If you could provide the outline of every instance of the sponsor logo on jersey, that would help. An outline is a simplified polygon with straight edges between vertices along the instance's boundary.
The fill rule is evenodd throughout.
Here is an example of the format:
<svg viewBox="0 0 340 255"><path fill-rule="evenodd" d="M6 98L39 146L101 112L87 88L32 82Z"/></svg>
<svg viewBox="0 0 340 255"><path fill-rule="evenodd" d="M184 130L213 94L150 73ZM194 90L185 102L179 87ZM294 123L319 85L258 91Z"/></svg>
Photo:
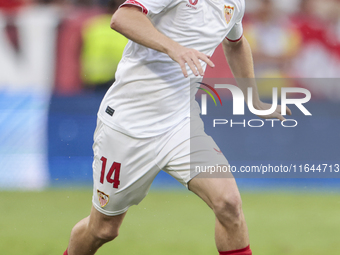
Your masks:
<svg viewBox="0 0 340 255"><path fill-rule="evenodd" d="M109 200L109 195L105 194L105 193L98 190L97 191L99 202L101 206L101 207L105 207L108 204Z"/></svg>
<svg viewBox="0 0 340 255"><path fill-rule="evenodd" d="M186 4L186 6L195 10L198 8L194 6L197 5L198 1L199 0L189 0L189 4Z"/></svg>
<svg viewBox="0 0 340 255"><path fill-rule="evenodd" d="M229 24L232 18L234 13L235 7L229 6L224 5L224 16L227 23L228 24Z"/></svg>
<svg viewBox="0 0 340 255"><path fill-rule="evenodd" d="M198 2L198 0L189 0L189 3L192 5L196 5Z"/></svg>
<svg viewBox="0 0 340 255"><path fill-rule="evenodd" d="M109 106L108 105L105 112L111 116L113 116L113 115L115 111L114 109L113 109Z"/></svg>

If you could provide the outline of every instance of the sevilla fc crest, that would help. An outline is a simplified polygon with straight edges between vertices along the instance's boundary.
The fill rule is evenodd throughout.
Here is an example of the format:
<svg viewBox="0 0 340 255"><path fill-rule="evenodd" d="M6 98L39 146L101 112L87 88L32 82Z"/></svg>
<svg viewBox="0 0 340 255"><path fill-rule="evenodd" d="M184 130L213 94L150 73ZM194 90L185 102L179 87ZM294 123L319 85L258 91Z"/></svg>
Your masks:
<svg viewBox="0 0 340 255"><path fill-rule="evenodd" d="M98 197L101 207L105 207L108 203L109 201L109 195L106 194L98 190L97 191Z"/></svg>
<svg viewBox="0 0 340 255"><path fill-rule="evenodd" d="M226 6L225 4L224 9L224 13L225 19L227 23L228 25L231 20L233 16L235 7L230 6Z"/></svg>

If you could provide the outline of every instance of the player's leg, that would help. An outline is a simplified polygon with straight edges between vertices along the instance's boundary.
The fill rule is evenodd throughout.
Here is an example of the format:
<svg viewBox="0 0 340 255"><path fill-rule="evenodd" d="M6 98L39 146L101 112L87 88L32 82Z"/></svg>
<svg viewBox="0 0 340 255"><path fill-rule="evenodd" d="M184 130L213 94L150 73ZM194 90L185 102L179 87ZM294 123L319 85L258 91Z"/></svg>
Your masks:
<svg viewBox="0 0 340 255"><path fill-rule="evenodd" d="M138 204L147 194L153 180L160 170L154 161L154 147L155 149L154 139L136 139L112 129L99 121L95 132L93 149L94 153L93 170L93 195L92 202L93 206L89 217L82 220L74 227L71 234L70 243L68 247L69 255L81 255L94 254L97 249L105 243L112 240L118 235L118 231L126 212L130 206Z"/></svg>
<svg viewBox="0 0 340 255"><path fill-rule="evenodd" d="M203 199L216 215L215 238L217 249L220 251L226 251L243 249L249 245L248 231L244 216L242 209L242 204L241 197L234 178L201 178L197 176L188 183L189 189ZM245 254L251 254L250 252Z"/></svg>
<svg viewBox="0 0 340 255"><path fill-rule="evenodd" d="M120 215L114 216L107 216L99 212L93 207L92 207L90 215L79 222L75 225L71 232L71 235L67 251L67 255L93 255L98 249L100 247L107 242L111 241L117 237L118 235L119 228L124 218L126 213Z"/></svg>
<svg viewBox="0 0 340 255"><path fill-rule="evenodd" d="M198 118L189 121L173 134L167 141L158 155L159 163L163 170L167 172L192 191L202 198L212 209L216 216L216 244L220 254L243 255L251 255L251 251L249 247L249 241L247 228L242 210L242 202L234 177L229 173L222 173L217 176L211 176L209 172L205 176L196 169L203 169L209 166L225 166L229 165L228 161L220 151L213 139L204 133L203 122Z"/></svg>

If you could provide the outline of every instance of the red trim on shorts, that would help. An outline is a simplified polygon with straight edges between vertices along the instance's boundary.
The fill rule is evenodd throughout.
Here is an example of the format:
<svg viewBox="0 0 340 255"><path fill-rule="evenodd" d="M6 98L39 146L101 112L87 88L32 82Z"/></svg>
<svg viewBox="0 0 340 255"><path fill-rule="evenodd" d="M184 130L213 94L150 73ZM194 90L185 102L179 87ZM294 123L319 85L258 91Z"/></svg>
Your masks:
<svg viewBox="0 0 340 255"><path fill-rule="evenodd" d="M68 255L67 249L63 254L64 255Z"/></svg>
<svg viewBox="0 0 340 255"><path fill-rule="evenodd" d="M223 252L220 251L219 254L222 255L252 255L252 252L250 248L250 245L248 245L248 246L242 249L236 250L227 251Z"/></svg>
<svg viewBox="0 0 340 255"><path fill-rule="evenodd" d="M119 8L120 8L126 5L132 5L142 8L143 13L146 15L148 14L148 12L147 8L140 3L134 0L129 0L125 1L122 5L121 4Z"/></svg>
<svg viewBox="0 0 340 255"><path fill-rule="evenodd" d="M243 33L240 38L236 40L232 40L226 37L227 40L231 42L237 42L241 40L243 36Z"/></svg>

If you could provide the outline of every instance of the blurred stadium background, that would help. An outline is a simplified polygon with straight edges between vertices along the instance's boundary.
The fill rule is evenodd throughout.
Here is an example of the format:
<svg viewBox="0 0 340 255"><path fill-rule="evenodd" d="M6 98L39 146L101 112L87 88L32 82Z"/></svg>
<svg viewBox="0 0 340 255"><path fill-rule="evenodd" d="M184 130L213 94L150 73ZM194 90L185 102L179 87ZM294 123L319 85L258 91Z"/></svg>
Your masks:
<svg viewBox="0 0 340 255"><path fill-rule="evenodd" d="M81 218L88 214L91 203L92 161L92 138L96 122L96 114L102 97L114 79L114 73L127 39L108 28L111 15L123 0L0 0L0 228L0 251L5 254L62 254L71 228ZM294 134L286 139L278 136L263 140L265 129L255 136L241 136L239 132L229 134L232 144L239 144L235 149L218 144L228 159L240 161L258 156L257 144L270 150L275 148L288 158L292 155L297 159L330 159L324 155L331 155L332 160L339 160L340 86L337 81L340 75L340 0L246 0L247 9L244 21L245 35L252 46L257 78L309 78L301 85L311 90L313 97L309 106L316 110L320 104L326 111L319 114L323 124L316 125L309 123L311 127L304 131L307 146L301 147L294 143ZM340 210L339 179L238 179L238 183L242 192L255 254L303 254L340 253L340 247L336 240L339 235L340 221L338 214ZM164 173L160 173L153 185L151 194L141 206L132 210L122 231L128 237L122 237L120 244L109 246L100 253L139 254L166 254L214 254L212 216L207 208L178 184ZM233 77L219 46L213 57L216 68L207 70L206 77ZM259 86L261 96L271 96L271 86ZM320 79L325 79L327 86L321 86Z"/></svg>

